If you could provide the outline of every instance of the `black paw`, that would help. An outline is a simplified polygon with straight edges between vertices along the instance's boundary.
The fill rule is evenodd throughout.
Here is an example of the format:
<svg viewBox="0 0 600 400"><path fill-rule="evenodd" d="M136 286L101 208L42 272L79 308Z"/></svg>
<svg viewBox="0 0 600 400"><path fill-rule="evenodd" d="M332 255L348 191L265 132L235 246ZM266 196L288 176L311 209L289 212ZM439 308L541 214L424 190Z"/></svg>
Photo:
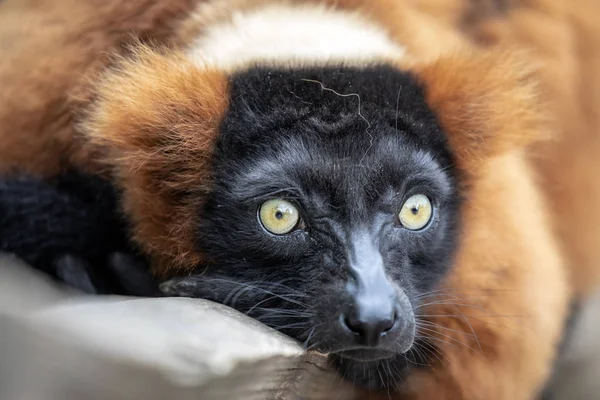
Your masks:
<svg viewBox="0 0 600 400"><path fill-rule="evenodd" d="M68 254L61 257L55 262L55 270L57 278L69 286L88 294L94 294L98 293L98 289L94 284L88 271L89 265L84 260L72 255Z"/></svg>
<svg viewBox="0 0 600 400"><path fill-rule="evenodd" d="M104 262L90 262L81 257L71 254L66 254L58 258L54 263L56 277L62 282L75 289L88 294L114 294L144 297L156 297L161 295L157 284L150 273L147 265L142 259L127 253L116 252L109 255Z"/></svg>

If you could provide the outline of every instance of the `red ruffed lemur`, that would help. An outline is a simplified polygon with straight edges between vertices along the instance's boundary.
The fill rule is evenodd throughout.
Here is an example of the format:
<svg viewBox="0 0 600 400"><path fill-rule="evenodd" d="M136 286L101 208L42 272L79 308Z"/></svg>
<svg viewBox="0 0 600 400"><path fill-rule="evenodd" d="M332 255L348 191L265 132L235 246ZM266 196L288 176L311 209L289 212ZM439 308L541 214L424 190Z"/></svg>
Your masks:
<svg viewBox="0 0 600 400"><path fill-rule="evenodd" d="M5 0L0 3L0 249L17 254L36 267L87 291L200 297L229 305L327 355L343 376L360 386L398 399L534 399L540 397L564 333L571 303L585 296L597 283L600 254L600 186L596 181L599 158L600 30L595 24L600 8L590 0L574 6L565 1L463 2L368 0L218 0L42 1ZM138 267L147 265L160 285L160 293Z"/></svg>

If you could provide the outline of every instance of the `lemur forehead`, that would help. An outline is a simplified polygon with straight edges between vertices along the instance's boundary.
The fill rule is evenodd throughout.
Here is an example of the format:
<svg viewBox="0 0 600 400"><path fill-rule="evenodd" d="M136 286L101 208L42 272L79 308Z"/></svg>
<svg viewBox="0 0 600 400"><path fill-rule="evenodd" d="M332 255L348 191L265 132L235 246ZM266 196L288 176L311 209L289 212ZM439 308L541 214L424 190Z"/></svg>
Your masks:
<svg viewBox="0 0 600 400"><path fill-rule="evenodd" d="M204 66L208 65L230 72L255 64L302 67L333 63L362 64L388 60L397 60L405 54L405 49L394 42L383 29L355 12L338 10L319 4L265 4L259 7L233 12L228 18L220 20L205 27L187 50L187 54L197 65Z"/></svg>

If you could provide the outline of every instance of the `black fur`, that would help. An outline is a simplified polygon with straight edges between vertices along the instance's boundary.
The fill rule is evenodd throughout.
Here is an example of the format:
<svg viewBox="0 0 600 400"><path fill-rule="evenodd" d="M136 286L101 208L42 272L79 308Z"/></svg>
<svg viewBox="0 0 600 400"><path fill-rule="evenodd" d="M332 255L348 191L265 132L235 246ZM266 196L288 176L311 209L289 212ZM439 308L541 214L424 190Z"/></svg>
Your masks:
<svg viewBox="0 0 600 400"><path fill-rule="evenodd" d="M173 280L163 286L167 293L203 297L230 305L320 351L334 353L332 359L349 378L372 388L388 387L399 378L380 374L405 372L408 366L406 353L382 361L360 362L336 356L348 346L339 323L340 312L350 301L347 288L351 279L348 266L350 239L357 232L365 232L383 257L386 274L415 309L419 297L432 290L451 265L457 240L459 203L453 160L445 135L425 101L423 90L411 75L386 66L374 66L369 68L277 69L254 68L231 78L230 108L223 122L214 157L215 184L198 221L198 246L210 261L202 274ZM288 199L300 209L306 228L281 237L267 233L257 219L257 210L262 202L273 197ZM417 193L427 194L435 206L434 218L428 227L420 231L409 231L399 226L396 216L407 197ZM398 343L382 342L378 349L397 353ZM393 367L378 368L391 362Z"/></svg>
<svg viewBox="0 0 600 400"><path fill-rule="evenodd" d="M118 212L117 196L110 182L96 177L71 171L49 180L28 176L9 176L0 181L0 251L15 254L31 265L57 279L88 293L136 294L131 287L123 284L118 272L124 263L119 253L134 253L134 248L128 239L125 222Z"/></svg>
<svg viewBox="0 0 600 400"><path fill-rule="evenodd" d="M443 132L424 98L423 89L411 75L382 65L361 69L340 66L306 70L254 68L231 77L230 108L223 122L214 153L214 187L198 216L197 243L207 262L200 274L176 278L162 285L165 294L201 297L227 304L303 342L307 348L333 353L331 360L347 378L371 388L388 388L413 366L407 359L419 361L416 353L404 354L391 334L369 353L386 355L384 360L360 361L342 356L349 348L348 334L340 326L340 310L348 309L352 277L349 254L357 235L369 243L383 262L385 274L401 297L405 307L400 319L414 319L420 297L432 290L450 267L457 242L460 203L452 155ZM71 172L50 182L30 177L0 181L0 250L16 253L33 265L89 291L154 295L153 283L143 274L143 262L130 256L135 252L126 235L126 226L118 213L117 196L109 182ZM258 221L257 212L262 201L278 196L297 204L306 227L281 237L267 233ZM396 217L408 195L425 193L436 207L431 224L419 231L408 231L400 226Z"/></svg>

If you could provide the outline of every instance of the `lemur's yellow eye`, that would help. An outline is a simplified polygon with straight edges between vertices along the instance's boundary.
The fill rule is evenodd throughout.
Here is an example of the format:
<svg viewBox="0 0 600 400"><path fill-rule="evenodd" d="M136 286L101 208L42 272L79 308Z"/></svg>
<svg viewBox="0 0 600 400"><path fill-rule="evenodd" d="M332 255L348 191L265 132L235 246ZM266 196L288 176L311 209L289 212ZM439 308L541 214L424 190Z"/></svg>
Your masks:
<svg viewBox="0 0 600 400"><path fill-rule="evenodd" d="M263 203L260 208L259 215L260 220L264 228L268 231L277 235L281 235L289 233L298 225L300 218L298 209L294 205L287 201L280 199L272 199Z"/></svg>
<svg viewBox="0 0 600 400"><path fill-rule="evenodd" d="M418 194L410 197L404 204L399 214L399 220L404 227L411 230L418 230L426 226L433 215L431 201L424 195Z"/></svg>

